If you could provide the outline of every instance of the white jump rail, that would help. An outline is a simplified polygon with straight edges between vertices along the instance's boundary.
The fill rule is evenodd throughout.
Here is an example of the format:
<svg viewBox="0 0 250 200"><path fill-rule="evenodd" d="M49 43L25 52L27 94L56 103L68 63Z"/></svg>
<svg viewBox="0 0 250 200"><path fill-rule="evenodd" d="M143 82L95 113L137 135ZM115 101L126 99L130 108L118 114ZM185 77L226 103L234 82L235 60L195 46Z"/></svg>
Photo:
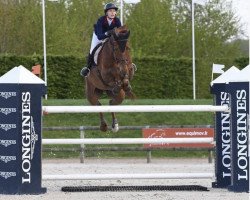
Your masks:
<svg viewBox="0 0 250 200"><path fill-rule="evenodd" d="M78 174L58 175L43 175L42 178L44 180L103 180L122 179L210 179L214 178L214 174L212 173L159 173L143 174L139 174L133 173L131 174Z"/></svg>
<svg viewBox="0 0 250 200"><path fill-rule="evenodd" d="M230 111L229 107L225 105L221 106L205 105L135 105L131 105L129 106L43 106L42 109L45 114L54 113L89 113L110 112L141 112L228 112Z"/></svg>
<svg viewBox="0 0 250 200"><path fill-rule="evenodd" d="M209 137L203 138L104 138L74 139L42 139L42 143L43 145L54 144L163 144L163 143L167 144L186 143L184 144L197 143L210 143L208 144L214 143L213 138Z"/></svg>

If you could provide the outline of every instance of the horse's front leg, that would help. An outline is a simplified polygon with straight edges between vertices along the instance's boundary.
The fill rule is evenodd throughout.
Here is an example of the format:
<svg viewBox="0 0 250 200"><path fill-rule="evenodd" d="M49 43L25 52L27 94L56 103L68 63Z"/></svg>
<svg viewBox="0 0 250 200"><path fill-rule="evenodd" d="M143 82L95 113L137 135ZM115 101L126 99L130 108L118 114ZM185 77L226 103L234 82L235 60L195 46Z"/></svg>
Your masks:
<svg viewBox="0 0 250 200"><path fill-rule="evenodd" d="M125 93L124 90L120 90L117 96L116 94L115 97L113 94L112 98L109 103L111 105L117 105L121 104L125 97ZM118 121L114 112L110 113L112 114L112 131L114 132L118 132L119 128L119 126Z"/></svg>
<svg viewBox="0 0 250 200"><path fill-rule="evenodd" d="M112 132L116 133L117 131L118 133L119 127L118 121L114 112L110 113L112 114Z"/></svg>
<svg viewBox="0 0 250 200"><path fill-rule="evenodd" d="M106 132L108 130L108 126L105 119L104 120L104 116L103 113L99 113L100 117L100 130L104 132Z"/></svg>

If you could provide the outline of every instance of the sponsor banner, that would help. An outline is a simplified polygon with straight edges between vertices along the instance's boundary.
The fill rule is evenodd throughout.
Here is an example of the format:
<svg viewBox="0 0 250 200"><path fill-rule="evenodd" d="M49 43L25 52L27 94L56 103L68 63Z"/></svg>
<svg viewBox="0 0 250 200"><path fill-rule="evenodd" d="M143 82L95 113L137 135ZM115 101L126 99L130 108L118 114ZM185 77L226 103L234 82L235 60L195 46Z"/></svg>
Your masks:
<svg viewBox="0 0 250 200"><path fill-rule="evenodd" d="M3 179L7 179L12 177L16 177L16 172L6 172L0 171L0 179L3 178Z"/></svg>
<svg viewBox="0 0 250 200"><path fill-rule="evenodd" d="M228 189L235 192L249 192L249 82L235 82L230 84L231 108L232 133L231 138L231 153L232 157L231 164L232 169L231 184Z"/></svg>
<svg viewBox="0 0 250 200"><path fill-rule="evenodd" d="M11 91L0 91L0 98L2 98L6 100L10 100L9 99L17 96L17 92Z"/></svg>
<svg viewBox="0 0 250 200"><path fill-rule="evenodd" d="M1 140L0 138L0 148L1 146L1 145L5 147L7 147L11 145L16 145L17 141L16 143L16 140Z"/></svg>
<svg viewBox="0 0 250 200"><path fill-rule="evenodd" d="M3 163L7 163L11 161L16 161L16 156L4 156L0 155L0 161L5 162Z"/></svg>
<svg viewBox="0 0 250 200"><path fill-rule="evenodd" d="M44 85L34 84L36 85L28 84L0 84L0 186L0 193L7 194L38 194L43 193L47 190L41 187L41 121L42 95L44 95L45 89Z"/></svg>
<svg viewBox="0 0 250 200"><path fill-rule="evenodd" d="M34 157L34 153L36 145L36 143L38 140L38 135L36 134L36 130L34 126L34 122L33 117L31 111L31 99L32 97L30 92L22 92L21 98L22 100L21 114L22 124L21 130L22 132L22 177L22 183L31 183L31 173L32 161Z"/></svg>
<svg viewBox="0 0 250 200"><path fill-rule="evenodd" d="M1 84L0 82L0 122L4 122L1 120L5 120L7 116L12 117L13 117L16 115L18 103L18 99L19 93L18 88L19 87L14 84Z"/></svg>
<svg viewBox="0 0 250 200"><path fill-rule="evenodd" d="M16 124L1 124L0 122L0 132L1 130L6 132L12 129L16 129L17 128Z"/></svg>
<svg viewBox="0 0 250 200"><path fill-rule="evenodd" d="M16 108L0 108L0 114L7 115L5 116L12 114L12 113L16 113Z"/></svg>
<svg viewBox="0 0 250 200"><path fill-rule="evenodd" d="M214 129L212 128L159 128L161 129L155 128L147 128L142 130L143 132L143 137L146 138L191 138L214 137ZM195 148L199 147L204 148L212 148L215 146L212 144L205 144L197 143L187 144L183 143L171 144L161 143L163 144L144 144L144 147L148 148L153 147L183 147L190 148L195 147Z"/></svg>
<svg viewBox="0 0 250 200"><path fill-rule="evenodd" d="M221 144L216 146L215 151L215 171L216 181L212 183L212 187L219 188L226 188L230 185L231 181L231 143L230 145L231 139L231 124L230 113L226 112L216 112L215 115L215 138L216 144ZM230 106L230 96L227 90L227 88L228 84L221 83L217 83L216 85L215 83L211 89L213 95L214 93L214 104L217 105L225 105Z"/></svg>

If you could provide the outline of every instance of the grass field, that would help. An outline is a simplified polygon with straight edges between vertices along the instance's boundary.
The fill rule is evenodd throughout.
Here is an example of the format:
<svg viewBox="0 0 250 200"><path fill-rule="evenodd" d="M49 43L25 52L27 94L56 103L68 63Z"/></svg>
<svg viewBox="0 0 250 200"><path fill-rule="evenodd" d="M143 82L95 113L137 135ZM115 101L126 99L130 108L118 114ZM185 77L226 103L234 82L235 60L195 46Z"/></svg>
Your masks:
<svg viewBox="0 0 250 200"><path fill-rule="evenodd" d="M198 112L196 113L118 113L117 116L120 126L145 126L182 125L182 126L189 125L214 125L214 113ZM43 127L60 126L64 127L67 126L99 126L99 115L95 113L85 113L81 114L50 114L43 117ZM183 100L147 99L138 99L133 101L129 100L125 100L122 105L195 105L212 105L212 100ZM104 132L90 130L85 132L85 138L125 138L142 137L142 133L141 130L120 130L117 134L110 131ZM162 157L181 157L179 156L188 157L200 157L207 156L207 151L177 151L161 150L159 151L153 151L151 156ZM91 152L87 152L86 156L97 157L138 157L145 156L147 152L120 152L95 151ZM43 131L43 138L79 138L79 131ZM43 100L43 105L89 105L86 100L80 99L70 99L60 100L51 99L47 100ZM44 152L43 157L79 157L79 152L52 152ZM111 114L105 113L106 120L110 126L111 123ZM77 148L80 146L74 145L66 145L57 146L45 146L47 147L73 147ZM101 104L108 105L108 100L102 100ZM98 145L98 147L107 147L107 145ZM141 145L128 145L138 147ZM95 147L90 145L86 147Z"/></svg>

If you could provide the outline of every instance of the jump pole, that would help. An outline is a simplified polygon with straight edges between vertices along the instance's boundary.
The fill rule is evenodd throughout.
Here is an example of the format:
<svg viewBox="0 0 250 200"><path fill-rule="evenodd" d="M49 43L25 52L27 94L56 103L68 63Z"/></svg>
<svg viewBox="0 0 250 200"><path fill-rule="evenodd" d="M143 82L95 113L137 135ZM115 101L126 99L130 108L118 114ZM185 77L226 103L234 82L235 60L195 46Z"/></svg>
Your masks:
<svg viewBox="0 0 250 200"><path fill-rule="evenodd" d="M229 112L230 110L228 106L226 105L219 106L205 105L136 105L137 106L133 105L129 106L44 106L42 107L43 113L49 114L52 113L90 113L109 112L141 112Z"/></svg>
<svg viewBox="0 0 250 200"><path fill-rule="evenodd" d="M44 180L104 180L123 179L210 179L214 178L214 174L212 173L158 173L144 174L139 173L135 174L78 174L58 175L43 175L42 178Z"/></svg>
<svg viewBox="0 0 250 200"><path fill-rule="evenodd" d="M160 144L164 143L168 144L185 143L209 143L209 144L213 143L213 138L209 137L205 138L157 138L107 138L77 139L42 139L42 144L46 145L51 144Z"/></svg>

